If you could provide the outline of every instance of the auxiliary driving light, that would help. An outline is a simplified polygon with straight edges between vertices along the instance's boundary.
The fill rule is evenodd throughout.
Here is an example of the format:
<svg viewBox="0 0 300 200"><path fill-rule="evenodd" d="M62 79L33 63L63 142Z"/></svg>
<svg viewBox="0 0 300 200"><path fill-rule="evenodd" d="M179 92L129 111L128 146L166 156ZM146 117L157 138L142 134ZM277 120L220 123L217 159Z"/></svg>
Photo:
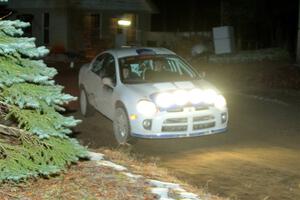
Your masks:
<svg viewBox="0 0 300 200"><path fill-rule="evenodd" d="M206 89L208 90L204 90L203 93L203 101L208 104L214 104L215 100L218 95L217 92L211 89Z"/></svg>
<svg viewBox="0 0 300 200"><path fill-rule="evenodd" d="M183 90L178 90L173 93L173 97L175 101L176 105L181 106L187 104L189 100L189 95L187 91Z"/></svg>
<svg viewBox="0 0 300 200"><path fill-rule="evenodd" d="M171 106L176 102L172 101L174 100L173 95L170 93L164 92L166 93L162 93L158 94L155 100L156 104L160 107L165 108L167 108Z"/></svg>
<svg viewBox="0 0 300 200"><path fill-rule="evenodd" d="M194 89L190 91L189 94L189 101L193 104L198 104L202 102L203 100L203 91L200 89Z"/></svg>

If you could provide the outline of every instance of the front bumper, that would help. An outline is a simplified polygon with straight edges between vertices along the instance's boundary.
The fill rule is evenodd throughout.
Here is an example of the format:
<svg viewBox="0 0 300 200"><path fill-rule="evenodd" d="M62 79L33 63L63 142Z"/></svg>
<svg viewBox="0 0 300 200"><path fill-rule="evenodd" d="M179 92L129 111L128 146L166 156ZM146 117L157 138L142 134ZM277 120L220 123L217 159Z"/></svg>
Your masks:
<svg viewBox="0 0 300 200"><path fill-rule="evenodd" d="M222 128L224 129L219 129L203 131L191 133L162 133L146 134L142 133L142 134L135 133L131 133L132 136L135 137L149 139L166 139L177 138L194 137L209 135L214 134L227 132L227 128Z"/></svg>
<svg viewBox="0 0 300 200"><path fill-rule="evenodd" d="M185 108L179 112L168 112L166 111L160 112L154 117L150 119L139 116L134 120L130 121L131 129L131 134L133 137L144 138L158 138L174 138L193 137L209 135L213 134L222 133L227 130L228 114L227 109L221 110L212 107L205 109L197 110L192 107ZM151 120L151 128L147 129L143 127L143 120ZM226 120L222 119L222 115L226 115Z"/></svg>

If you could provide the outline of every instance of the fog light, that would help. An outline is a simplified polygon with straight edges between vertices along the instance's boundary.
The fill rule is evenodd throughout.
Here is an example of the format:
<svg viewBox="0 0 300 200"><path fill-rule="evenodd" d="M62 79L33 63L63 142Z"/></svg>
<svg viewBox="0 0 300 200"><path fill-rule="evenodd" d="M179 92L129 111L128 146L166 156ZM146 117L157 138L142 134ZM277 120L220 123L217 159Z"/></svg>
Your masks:
<svg viewBox="0 0 300 200"><path fill-rule="evenodd" d="M227 113L222 113L221 116L221 122L223 123L227 122L227 117L228 119Z"/></svg>
<svg viewBox="0 0 300 200"><path fill-rule="evenodd" d="M143 124L144 129L149 130L151 129L152 124L152 120L151 119L148 119L144 120L142 124Z"/></svg>

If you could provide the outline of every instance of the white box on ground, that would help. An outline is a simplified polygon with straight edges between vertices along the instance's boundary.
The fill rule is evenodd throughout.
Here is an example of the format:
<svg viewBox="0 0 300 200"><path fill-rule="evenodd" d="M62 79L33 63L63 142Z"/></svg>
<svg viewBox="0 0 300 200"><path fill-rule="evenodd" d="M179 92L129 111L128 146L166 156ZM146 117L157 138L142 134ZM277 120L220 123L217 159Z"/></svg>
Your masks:
<svg viewBox="0 0 300 200"><path fill-rule="evenodd" d="M230 53L234 52L234 40L233 27L229 26L224 26L220 27L214 27L213 30L213 38L214 42L215 54L221 54Z"/></svg>

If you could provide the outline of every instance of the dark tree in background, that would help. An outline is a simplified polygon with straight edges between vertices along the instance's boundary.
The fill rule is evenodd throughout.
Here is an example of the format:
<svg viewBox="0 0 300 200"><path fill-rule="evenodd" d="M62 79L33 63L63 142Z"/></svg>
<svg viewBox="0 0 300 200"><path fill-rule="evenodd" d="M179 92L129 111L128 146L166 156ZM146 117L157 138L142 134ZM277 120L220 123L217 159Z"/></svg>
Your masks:
<svg viewBox="0 0 300 200"><path fill-rule="evenodd" d="M281 1L261 0L211 0L209 1L197 0L173 1L161 0L152 0L158 9L159 13L152 15L152 31L211 31L213 27L223 25L230 25L234 27L237 46L241 50L275 47L285 48L294 54L296 45L297 26L298 16L298 0Z"/></svg>
<svg viewBox="0 0 300 200"><path fill-rule="evenodd" d="M152 0L158 9L158 13L154 14L152 17L152 22L151 26L153 31L202 31L211 30L212 27L219 25L219 0L202 1L196 0L177 1L159 0Z"/></svg>
<svg viewBox="0 0 300 200"><path fill-rule="evenodd" d="M298 4L298 0L292 0L287 2L283 1L257 0L246 1L234 0L223 0L223 15L222 17L225 25L230 25L234 26L237 40L238 47L241 49L255 49L273 47L279 47L287 49L291 52L295 51L297 28Z"/></svg>

